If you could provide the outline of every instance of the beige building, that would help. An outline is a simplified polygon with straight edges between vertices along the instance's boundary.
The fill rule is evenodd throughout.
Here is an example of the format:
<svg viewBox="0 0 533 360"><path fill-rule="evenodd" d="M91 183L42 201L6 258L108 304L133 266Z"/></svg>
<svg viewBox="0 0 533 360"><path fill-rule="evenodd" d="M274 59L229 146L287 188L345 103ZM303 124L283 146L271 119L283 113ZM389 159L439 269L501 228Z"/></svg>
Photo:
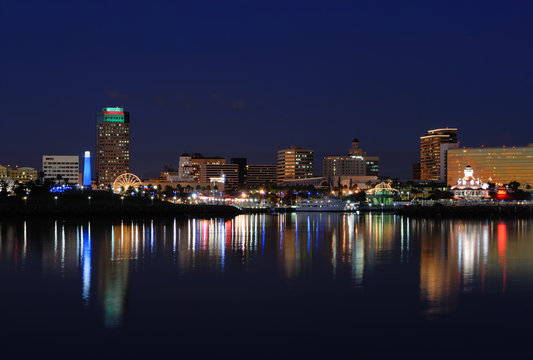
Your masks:
<svg viewBox="0 0 533 360"><path fill-rule="evenodd" d="M239 170L237 164L203 164L200 170L200 182L204 183L221 182L219 181L222 177L225 184L225 190L229 191L234 190L238 187L239 177Z"/></svg>
<svg viewBox="0 0 533 360"><path fill-rule="evenodd" d="M6 179L10 179L20 183L26 183L30 181L36 181L38 178L38 173L36 169L29 167L19 167L17 166L13 168L9 166L0 166L0 180Z"/></svg>
<svg viewBox="0 0 533 360"><path fill-rule="evenodd" d="M522 185L528 185L533 186L533 143L525 147L506 147L490 148L486 147L480 148L453 149L448 150L447 167L447 181L449 185L457 183L458 179L463 178L464 169L468 166L475 170L476 176L484 182L488 182L500 184L507 184L513 181L517 181Z"/></svg>
<svg viewBox="0 0 533 360"><path fill-rule="evenodd" d="M445 161L445 157L448 150L449 146L440 146L444 144L457 144L457 128L442 128L440 129L429 130L425 136L420 137L420 176L421 180L443 181L441 170L441 165Z"/></svg>
<svg viewBox="0 0 533 360"><path fill-rule="evenodd" d="M279 150L277 160L277 182L280 183L290 180L304 179L313 177L314 161L314 152L315 151L294 146L287 149Z"/></svg>

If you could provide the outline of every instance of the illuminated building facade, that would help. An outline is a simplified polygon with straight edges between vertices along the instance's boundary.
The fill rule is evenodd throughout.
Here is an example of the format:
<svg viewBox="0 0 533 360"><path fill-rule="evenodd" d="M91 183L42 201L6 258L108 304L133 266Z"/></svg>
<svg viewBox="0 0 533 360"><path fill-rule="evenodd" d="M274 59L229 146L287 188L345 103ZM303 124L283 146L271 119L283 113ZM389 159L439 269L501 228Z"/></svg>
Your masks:
<svg viewBox="0 0 533 360"><path fill-rule="evenodd" d="M8 180L10 179L20 183L26 183L30 181L37 181L37 170L33 168L29 167L20 167L16 166L13 168L9 166L3 167L5 166L0 166L0 180Z"/></svg>
<svg viewBox="0 0 533 360"><path fill-rule="evenodd" d="M420 137L420 180L444 181L446 180L440 177L444 175L441 171L441 165L446 163L446 158L449 146L448 145L442 146L440 145L449 144L457 144L457 128L444 128L440 129L429 130L427 135Z"/></svg>
<svg viewBox="0 0 533 360"><path fill-rule="evenodd" d="M193 181L197 182L201 182L200 177L201 169L203 166L208 164L213 165L222 165L226 164L226 160L221 157L205 157L198 153L193 153L190 159L190 165L192 169L192 173L191 174Z"/></svg>
<svg viewBox="0 0 533 360"><path fill-rule="evenodd" d="M193 180L193 168L192 164L191 157L188 153L184 153L179 157L178 170L178 177L179 181L192 182Z"/></svg>
<svg viewBox="0 0 533 360"><path fill-rule="evenodd" d="M517 181L522 185L528 185L533 186L533 143L526 147L476 148L458 149L448 150L448 183L457 181L462 175L464 168L468 165L475 169L478 177L484 181L499 184L508 184L513 181Z"/></svg>
<svg viewBox="0 0 533 360"><path fill-rule="evenodd" d="M43 155L42 160L42 169L44 173L44 179L57 183L62 179L65 183L74 184L78 184L79 176L79 157L74 155Z"/></svg>
<svg viewBox="0 0 533 360"><path fill-rule="evenodd" d="M130 172L130 119L129 112L125 112L123 108L119 107L107 107L97 114L97 161L96 165L97 175L97 185L111 185L116 178L121 174Z"/></svg>
<svg viewBox="0 0 533 360"><path fill-rule="evenodd" d="M379 157L375 156L367 156L367 153L360 147L360 143L358 139L354 137L348 156L326 156L323 160L323 176L331 181L333 177L352 176L378 176L379 172Z"/></svg>
<svg viewBox="0 0 533 360"><path fill-rule="evenodd" d="M225 178L224 191L231 191L235 190L238 186L239 182L239 166L236 164L205 164L201 166L200 177L200 183L204 184L208 184L213 182L215 178L217 179L221 178Z"/></svg>
<svg viewBox="0 0 533 360"><path fill-rule="evenodd" d="M450 188L456 198L467 199L483 199L489 197L489 187L487 183L482 183L481 179L473 177L473 170L471 166L467 166L464 170L464 177L458 179L457 184Z"/></svg>
<svg viewBox="0 0 533 360"><path fill-rule="evenodd" d="M287 149L279 150L277 153L277 182L282 183L287 180L305 179L313 177L314 161L314 151L309 149L294 146Z"/></svg>

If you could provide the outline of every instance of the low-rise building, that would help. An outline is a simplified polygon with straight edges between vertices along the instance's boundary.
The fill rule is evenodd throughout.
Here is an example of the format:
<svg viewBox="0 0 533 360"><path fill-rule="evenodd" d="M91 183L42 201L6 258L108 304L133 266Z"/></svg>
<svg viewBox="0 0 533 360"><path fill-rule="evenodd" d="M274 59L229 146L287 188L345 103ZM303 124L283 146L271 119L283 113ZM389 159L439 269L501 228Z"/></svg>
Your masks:
<svg viewBox="0 0 533 360"><path fill-rule="evenodd" d="M44 174L44 179L53 181L57 183L61 180L67 183L74 184L79 184L79 156L73 155L43 155L42 160L42 167Z"/></svg>

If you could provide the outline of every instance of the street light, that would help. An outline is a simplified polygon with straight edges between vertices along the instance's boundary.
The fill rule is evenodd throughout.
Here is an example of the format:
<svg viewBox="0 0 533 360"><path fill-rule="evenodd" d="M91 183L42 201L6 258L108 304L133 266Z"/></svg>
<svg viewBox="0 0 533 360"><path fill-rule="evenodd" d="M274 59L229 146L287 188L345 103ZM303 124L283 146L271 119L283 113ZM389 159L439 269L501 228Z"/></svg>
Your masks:
<svg viewBox="0 0 533 360"><path fill-rule="evenodd" d="M153 204L154 196L151 196L151 201L153 207Z"/></svg>
<svg viewBox="0 0 533 360"><path fill-rule="evenodd" d="M56 208L57 206L57 204L58 196L54 196L55 204Z"/></svg>
<svg viewBox="0 0 533 360"><path fill-rule="evenodd" d="M174 204L176 204L176 201L177 197L175 195L173 198L174 200Z"/></svg>
<svg viewBox="0 0 533 360"><path fill-rule="evenodd" d="M88 203L90 207L91 196L88 196Z"/></svg>
<svg viewBox="0 0 533 360"><path fill-rule="evenodd" d="M27 201L27 196L24 196L23 199L26 207Z"/></svg>
<svg viewBox="0 0 533 360"><path fill-rule="evenodd" d="M123 207L124 198L122 195L121 198L122 205Z"/></svg>

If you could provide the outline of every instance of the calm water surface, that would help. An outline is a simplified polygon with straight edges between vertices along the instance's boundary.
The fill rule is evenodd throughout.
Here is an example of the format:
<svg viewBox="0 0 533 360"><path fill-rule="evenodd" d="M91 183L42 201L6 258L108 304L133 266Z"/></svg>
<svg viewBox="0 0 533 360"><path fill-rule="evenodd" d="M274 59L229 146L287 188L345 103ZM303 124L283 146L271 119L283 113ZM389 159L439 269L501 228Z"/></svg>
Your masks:
<svg viewBox="0 0 533 360"><path fill-rule="evenodd" d="M218 219L130 220L0 220L0 344L7 358L35 358L43 353L58 358L330 358L388 358L392 357L451 358L527 357L531 349L533 310L533 222L529 220L415 220L392 215L322 214L299 214L274 215L248 215L229 220Z"/></svg>

